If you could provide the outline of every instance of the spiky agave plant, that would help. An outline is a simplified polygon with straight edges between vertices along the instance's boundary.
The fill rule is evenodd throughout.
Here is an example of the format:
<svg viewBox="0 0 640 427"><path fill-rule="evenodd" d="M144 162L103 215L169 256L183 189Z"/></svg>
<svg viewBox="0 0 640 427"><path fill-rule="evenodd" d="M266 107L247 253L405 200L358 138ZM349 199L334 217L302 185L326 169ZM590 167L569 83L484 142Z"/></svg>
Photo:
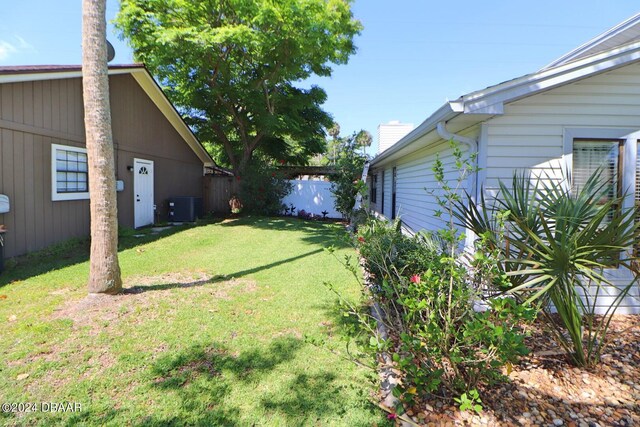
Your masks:
<svg viewBox="0 0 640 427"><path fill-rule="evenodd" d="M623 267L630 268L633 255L630 249L640 236L638 226L635 222L636 208L622 208L625 194L607 198L608 184L604 179L602 170L597 170L582 187L574 191L570 190L568 173L564 173L560 181L547 176L536 177L523 173L515 173L510 187L500 182L500 192L489 208L482 199L483 208L476 206L468 196L467 203L457 203L456 218L465 226L493 241L493 245L502 252L502 269L511 279L511 287L502 290L529 302L540 301L547 319L551 320L549 302L555 308L567 333L554 321L549 322L558 342L567 351L575 365L588 366L598 363L611 317L636 280L625 286L617 286L603 274L605 269ZM594 316L598 298L606 286L616 289L617 294L609 308L599 321ZM497 212L506 213L507 229L505 233L501 233L495 220Z"/></svg>

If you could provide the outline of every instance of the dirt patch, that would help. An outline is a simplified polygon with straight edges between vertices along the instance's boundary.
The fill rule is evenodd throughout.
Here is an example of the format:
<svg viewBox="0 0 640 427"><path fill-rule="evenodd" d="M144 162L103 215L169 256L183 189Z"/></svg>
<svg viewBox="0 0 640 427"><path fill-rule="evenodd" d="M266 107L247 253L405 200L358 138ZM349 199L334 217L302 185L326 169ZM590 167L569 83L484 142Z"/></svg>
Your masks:
<svg viewBox="0 0 640 427"><path fill-rule="evenodd" d="M435 398L424 401L409 411L411 417L422 425L492 425L503 426L522 425L526 426L549 425L580 427L599 426L627 426L640 425L640 316L616 315L610 327L610 342L599 365L591 370L571 366L539 323L533 325L527 344L533 353L515 366L509 377L511 382L482 390L484 412L480 415L460 411L455 407Z"/></svg>
<svg viewBox="0 0 640 427"><path fill-rule="evenodd" d="M212 293L213 296L218 299L229 300L231 299L230 292L236 292L251 293L257 291L258 287L256 282L251 280L244 279L240 279L232 278L233 279L221 281L216 283L215 287Z"/></svg>
<svg viewBox="0 0 640 427"><path fill-rule="evenodd" d="M116 296L104 295L89 295L79 300L68 301L53 313L53 319L71 319L74 323L74 328L89 326L94 333L107 329L116 321L131 315L137 310L150 308L158 301L169 297L170 293L183 289L188 289L189 294L184 294L184 298L193 298L192 292L207 293L218 299L230 300L232 292L255 292L258 288L257 282L250 280L233 278L228 280L220 276L211 276L202 272L194 273L171 273L155 276L141 276L128 279L124 284L124 292ZM173 294L171 298L177 298Z"/></svg>

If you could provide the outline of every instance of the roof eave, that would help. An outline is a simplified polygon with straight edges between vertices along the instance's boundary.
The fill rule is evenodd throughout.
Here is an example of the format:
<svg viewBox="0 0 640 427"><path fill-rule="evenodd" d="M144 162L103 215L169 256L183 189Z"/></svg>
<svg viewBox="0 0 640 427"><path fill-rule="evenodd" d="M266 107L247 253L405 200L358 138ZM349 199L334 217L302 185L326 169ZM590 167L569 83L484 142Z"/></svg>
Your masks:
<svg viewBox="0 0 640 427"><path fill-rule="evenodd" d="M621 23L601 34L597 36L580 46L545 66L542 70L552 68L561 65L566 64L579 57L590 50L594 50L600 45L632 28L640 23L640 12Z"/></svg>
<svg viewBox="0 0 640 427"><path fill-rule="evenodd" d="M206 167L212 167L217 166L213 160L185 122L173 105L168 99L162 90L146 68L141 68L130 73L138 83L169 121Z"/></svg>
<svg viewBox="0 0 640 427"><path fill-rule="evenodd" d="M371 160L370 166L374 167L408 146L418 139L434 130L438 122L451 120L452 118L461 113L461 104L456 101L452 102L448 102L441 107L434 113L416 128L390 147Z"/></svg>
<svg viewBox="0 0 640 427"><path fill-rule="evenodd" d="M612 70L640 60L640 42L635 42L566 64L534 73L488 88L465 95L454 101L448 102L428 118L418 127L392 146L374 158L370 163L371 167L380 165L400 151L405 149L415 141L433 131L436 127L438 122L447 122L459 115L477 115L483 117L504 114L504 106L509 103L530 96L597 74Z"/></svg>
<svg viewBox="0 0 640 427"><path fill-rule="evenodd" d="M468 94L462 97L465 113L492 113L500 114L505 104L566 84L597 74L612 70L640 60L640 42L636 42L566 64L534 73L485 89Z"/></svg>
<svg viewBox="0 0 640 427"><path fill-rule="evenodd" d="M132 64L128 65L110 65L108 69L108 75L130 74L150 98L206 167L217 167L214 161L184 121L173 105L168 99L160 87L143 64ZM31 81L64 79L69 78L82 78L82 66L74 66L39 66L9 67L9 71L0 72L0 83L15 83Z"/></svg>

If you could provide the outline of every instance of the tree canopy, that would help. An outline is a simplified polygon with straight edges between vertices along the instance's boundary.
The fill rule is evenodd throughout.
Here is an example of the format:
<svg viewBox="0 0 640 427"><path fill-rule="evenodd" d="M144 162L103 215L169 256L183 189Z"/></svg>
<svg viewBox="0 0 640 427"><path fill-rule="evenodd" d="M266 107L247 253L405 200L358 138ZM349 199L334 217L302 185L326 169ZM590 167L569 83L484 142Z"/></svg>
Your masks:
<svg viewBox="0 0 640 427"><path fill-rule="evenodd" d="M145 63L152 73L158 77L168 96L186 117L202 141L209 141L223 146L227 161L237 173L242 173L255 152L272 159L301 162L324 149L325 131L332 123L330 115L321 108L327 94L317 86L305 89L295 85L313 75L331 76L333 64L344 64L355 51L353 39L361 29L361 24L352 17L351 0L208 0L192 2L185 0L123 0L115 24L134 49L136 59Z"/></svg>

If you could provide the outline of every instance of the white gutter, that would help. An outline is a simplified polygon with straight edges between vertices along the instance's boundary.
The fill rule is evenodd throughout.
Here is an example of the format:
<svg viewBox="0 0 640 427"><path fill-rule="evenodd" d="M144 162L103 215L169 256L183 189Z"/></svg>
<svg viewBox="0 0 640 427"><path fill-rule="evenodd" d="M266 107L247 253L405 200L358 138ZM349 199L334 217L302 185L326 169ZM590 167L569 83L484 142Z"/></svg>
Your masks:
<svg viewBox="0 0 640 427"><path fill-rule="evenodd" d="M462 111L456 111L458 104L451 102L447 102L421 124L393 145L371 160L371 166L374 167L382 161L390 157L399 151L405 148L421 137L432 131L437 122L450 119L460 113Z"/></svg>

